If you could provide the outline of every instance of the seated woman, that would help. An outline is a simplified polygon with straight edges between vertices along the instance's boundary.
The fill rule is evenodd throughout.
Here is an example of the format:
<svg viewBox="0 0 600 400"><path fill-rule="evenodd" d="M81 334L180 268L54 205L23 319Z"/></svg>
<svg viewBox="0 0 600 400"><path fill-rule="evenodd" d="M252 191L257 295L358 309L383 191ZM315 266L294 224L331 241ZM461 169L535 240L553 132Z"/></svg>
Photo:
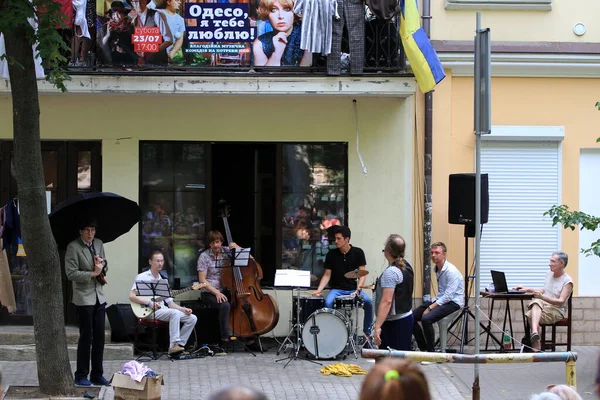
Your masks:
<svg viewBox="0 0 600 400"><path fill-rule="evenodd" d="M258 19L264 21L268 20L273 30L260 35L253 43L254 66L311 66L313 54L300 48L301 36L301 26L300 17L293 13L294 0L261 0L258 7Z"/></svg>

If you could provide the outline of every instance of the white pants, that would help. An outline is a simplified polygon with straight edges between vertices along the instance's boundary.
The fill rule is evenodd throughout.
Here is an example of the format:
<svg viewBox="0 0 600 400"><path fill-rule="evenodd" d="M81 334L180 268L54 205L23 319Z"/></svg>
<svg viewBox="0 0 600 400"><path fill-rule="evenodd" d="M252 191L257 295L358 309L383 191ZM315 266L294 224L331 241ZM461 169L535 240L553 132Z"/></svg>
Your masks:
<svg viewBox="0 0 600 400"><path fill-rule="evenodd" d="M187 342L194 328L198 318L193 314L187 315L181 311L176 309L172 309L164 306L163 307L155 311L155 318L162 321L169 321L169 329L170 341L169 348L173 347L176 343L183 347ZM183 327L179 328L181 323L184 323Z"/></svg>

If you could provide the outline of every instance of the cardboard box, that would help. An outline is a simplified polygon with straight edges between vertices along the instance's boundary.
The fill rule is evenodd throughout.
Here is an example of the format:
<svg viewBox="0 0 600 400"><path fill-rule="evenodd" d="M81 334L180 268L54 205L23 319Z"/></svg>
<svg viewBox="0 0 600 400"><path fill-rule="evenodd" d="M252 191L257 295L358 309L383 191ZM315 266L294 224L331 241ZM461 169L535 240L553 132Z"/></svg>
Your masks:
<svg viewBox="0 0 600 400"><path fill-rule="evenodd" d="M163 375L159 374L155 378L145 377L139 382L132 379L127 375L115 373L111 379L110 383L114 388L114 399L119 400L157 400L161 399L161 386L164 385L163 379Z"/></svg>

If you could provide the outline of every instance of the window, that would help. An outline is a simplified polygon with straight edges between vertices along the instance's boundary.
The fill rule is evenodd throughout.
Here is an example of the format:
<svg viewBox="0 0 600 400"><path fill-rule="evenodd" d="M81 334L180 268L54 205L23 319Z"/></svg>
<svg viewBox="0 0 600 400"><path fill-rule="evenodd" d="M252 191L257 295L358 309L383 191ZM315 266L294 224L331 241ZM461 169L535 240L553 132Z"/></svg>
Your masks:
<svg viewBox="0 0 600 400"><path fill-rule="evenodd" d="M148 268L148 258L152 251L158 249L164 253L165 261L164 270L172 286L176 288L189 286L197 280L196 265L198 249L204 248L206 199L205 145L200 143L162 142L146 142L141 144L140 159L141 167L140 204L143 213L141 227L140 269Z"/></svg>
<svg viewBox="0 0 600 400"><path fill-rule="evenodd" d="M323 264L330 245L327 230L331 225L345 225L347 210L347 145L341 143L327 144L285 144L282 149L282 164L283 168L281 201L282 207L282 267L309 270L319 280L324 271Z"/></svg>
<svg viewBox="0 0 600 400"><path fill-rule="evenodd" d="M449 10L464 10L468 9L487 10L536 10L540 11L552 9L552 0L446 0L446 4L445 8Z"/></svg>
<svg viewBox="0 0 600 400"><path fill-rule="evenodd" d="M552 219L542 214L554 205L560 204L561 160L560 142L564 136L564 128L543 126L493 126L491 135L484 135L481 152L481 172L489 174L489 221L483 228L481 240L481 290L491 283L490 269L505 271L509 287L520 285L528 287L543 287L545 276L548 270L548 261L552 252L560 249L560 227L552 227Z"/></svg>
<svg viewBox="0 0 600 400"><path fill-rule="evenodd" d="M276 269L287 268L308 270L318 278L322 277L324 260L330 246L327 227L346 224L347 212L347 143L298 144L288 143L247 143L153 142L147 141L140 144L140 206L143 212L140 234L139 270L147 269L149 256L154 249L162 250L166 258L164 269L173 288L190 286L197 278L196 265L199 250L208 248L205 238L206 232L215 229L225 234L223 223L218 212L222 200L226 200L232 211L228 222L235 242L252 249L252 253L263 268L263 284L273 284Z"/></svg>

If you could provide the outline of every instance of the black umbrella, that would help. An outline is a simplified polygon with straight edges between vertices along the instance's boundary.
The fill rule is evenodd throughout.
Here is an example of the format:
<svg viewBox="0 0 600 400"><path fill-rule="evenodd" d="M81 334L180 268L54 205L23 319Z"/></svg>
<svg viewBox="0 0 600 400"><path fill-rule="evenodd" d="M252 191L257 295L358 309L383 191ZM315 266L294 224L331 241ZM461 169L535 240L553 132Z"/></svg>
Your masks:
<svg viewBox="0 0 600 400"><path fill-rule="evenodd" d="M107 192L94 192L81 194L68 199L57 205L49 216L52 231L59 249L65 249L70 242L78 237L81 224L91 220L96 220L96 237L106 243L114 240L129 231L141 218L141 210L137 203L119 195Z"/></svg>

